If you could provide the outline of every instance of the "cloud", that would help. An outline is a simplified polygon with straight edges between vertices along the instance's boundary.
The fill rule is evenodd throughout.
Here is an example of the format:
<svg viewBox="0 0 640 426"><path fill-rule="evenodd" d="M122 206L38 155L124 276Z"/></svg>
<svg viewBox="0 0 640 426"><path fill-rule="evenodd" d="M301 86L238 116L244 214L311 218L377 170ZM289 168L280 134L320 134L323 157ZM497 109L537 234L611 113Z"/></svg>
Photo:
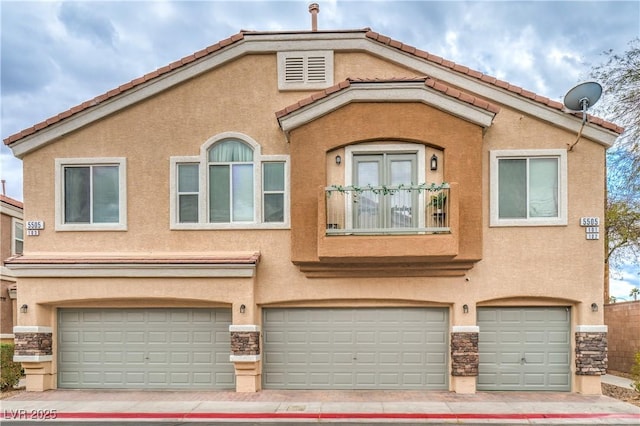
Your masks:
<svg viewBox="0 0 640 426"><path fill-rule="evenodd" d="M104 3L92 2L63 2L59 9L58 18L63 23L70 33L79 38L94 42L100 44L113 45L117 36L115 29L111 22L100 10L104 7Z"/></svg>

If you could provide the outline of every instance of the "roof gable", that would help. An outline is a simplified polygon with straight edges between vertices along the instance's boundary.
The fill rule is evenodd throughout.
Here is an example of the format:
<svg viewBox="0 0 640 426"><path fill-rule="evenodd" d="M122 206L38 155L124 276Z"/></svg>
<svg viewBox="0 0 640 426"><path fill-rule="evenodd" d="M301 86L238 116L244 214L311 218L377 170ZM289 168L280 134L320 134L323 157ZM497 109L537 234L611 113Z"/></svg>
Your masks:
<svg viewBox="0 0 640 426"><path fill-rule="evenodd" d="M483 127L489 127L495 115L501 109L493 104L469 94L459 91L433 79L426 77L425 78L369 79L348 79L332 87L316 93L289 106L277 112L276 116L282 128L286 133L301 125L305 124L333 111L347 104L355 102L420 102L434 107Z"/></svg>
<svg viewBox="0 0 640 426"><path fill-rule="evenodd" d="M268 32L242 31L215 44L129 82L24 130L5 138L4 143L10 146L18 158L62 136L116 112L236 58L250 53L274 53L282 50L329 49L336 51L365 51L416 70L419 74L431 77L433 81L463 89L477 99L491 99L555 124L566 129L577 132L581 124L581 114L564 111L562 104L482 73L457 64L374 32L369 30ZM609 146L623 130L620 126L589 115L589 125L584 129L583 136Z"/></svg>

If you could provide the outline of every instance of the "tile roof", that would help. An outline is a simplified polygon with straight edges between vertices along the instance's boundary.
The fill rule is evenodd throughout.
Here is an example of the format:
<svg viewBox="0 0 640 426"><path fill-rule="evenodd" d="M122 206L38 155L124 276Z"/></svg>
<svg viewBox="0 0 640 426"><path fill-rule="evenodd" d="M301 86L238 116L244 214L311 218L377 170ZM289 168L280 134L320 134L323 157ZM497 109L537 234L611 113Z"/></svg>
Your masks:
<svg viewBox="0 0 640 426"><path fill-rule="evenodd" d="M558 110L564 111L564 106L561 102L555 101L504 81L445 59L416 48L369 30L366 33L366 37L391 47L413 55L474 78L520 95L524 97ZM595 124L619 134L625 130L622 127L592 115L588 115L590 123ZM573 113L577 116L582 117L581 113Z"/></svg>
<svg viewBox="0 0 640 426"><path fill-rule="evenodd" d="M93 107L108 99L115 97L131 89L186 65L244 39L246 34L325 34L344 31L320 31L316 32L302 31L274 32L262 32L241 30L240 32L183 58L133 80L59 114L12 135L4 139L5 146L10 144L83 111ZM426 60L506 90L563 112L563 104L552 100L477 71L468 68L385 36L366 28L365 29L347 32L364 32L367 38L390 47ZM589 115L589 122L620 134L625 129L621 127L597 117Z"/></svg>
<svg viewBox="0 0 640 426"><path fill-rule="evenodd" d="M495 113L499 112L500 108L496 105L449 86L444 83L429 77L402 77L400 78L376 79L361 79L349 78L333 86L313 94L281 110L276 112L276 118L280 119L286 115L325 97L359 83L388 83L417 82L423 82L426 86L452 97L472 105L489 111Z"/></svg>
<svg viewBox="0 0 640 426"><path fill-rule="evenodd" d="M11 205L18 208L23 209L24 207L22 202L14 199L10 197L4 195L0 195L0 201Z"/></svg>

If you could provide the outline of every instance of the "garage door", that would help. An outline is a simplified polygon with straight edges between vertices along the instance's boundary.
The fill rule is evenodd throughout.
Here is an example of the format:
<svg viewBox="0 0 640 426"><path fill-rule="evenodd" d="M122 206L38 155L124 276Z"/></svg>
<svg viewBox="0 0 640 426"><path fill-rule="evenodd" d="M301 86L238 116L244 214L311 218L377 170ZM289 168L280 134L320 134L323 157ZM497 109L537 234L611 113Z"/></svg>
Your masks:
<svg viewBox="0 0 640 426"><path fill-rule="evenodd" d="M327 309L311 308L307 309L265 309L263 326L264 336L264 362L263 373L264 387L274 389L448 389L448 314L446 309L402 308L391 308Z"/></svg>
<svg viewBox="0 0 640 426"><path fill-rule="evenodd" d="M231 322L231 310L225 309L60 309L58 315L58 388L97 388L174 389L178 388L227 389L234 388L234 368L229 359L230 351L229 326Z"/></svg>
<svg viewBox="0 0 640 426"><path fill-rule="evenodd" d="M478 308L479 344L479 372L477 390L570 391L570 312L568 307L528 307L526 308Z"/></svg>

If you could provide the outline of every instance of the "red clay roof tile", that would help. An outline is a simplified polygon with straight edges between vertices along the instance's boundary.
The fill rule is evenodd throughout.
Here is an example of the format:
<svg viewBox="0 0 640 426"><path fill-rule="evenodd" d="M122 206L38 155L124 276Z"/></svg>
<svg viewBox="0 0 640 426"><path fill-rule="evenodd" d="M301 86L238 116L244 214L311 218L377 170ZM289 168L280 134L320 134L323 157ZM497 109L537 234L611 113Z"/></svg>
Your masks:
<svg viewBox="0 0 640 426"><path fill-rule="evenodd" d="M11 205L18 208L23 209L24 207L22 202L12 198L5 195L0 194L0 201Z"/></svg>
<svg viewBox="0 0 640 426"><path fill-rule="evenodd" d="M376 79L349 78L331 87L313 94L303 99L276 112L275 115L279 119L318 100L345 89L353 84L364 83L410 82L424 82L425 85L452 97L486 110L495 113L499 112L499 107L485 100L477 98L470 94L460 91L432 78L426 77L399 77L398 78Z"/></svg>

